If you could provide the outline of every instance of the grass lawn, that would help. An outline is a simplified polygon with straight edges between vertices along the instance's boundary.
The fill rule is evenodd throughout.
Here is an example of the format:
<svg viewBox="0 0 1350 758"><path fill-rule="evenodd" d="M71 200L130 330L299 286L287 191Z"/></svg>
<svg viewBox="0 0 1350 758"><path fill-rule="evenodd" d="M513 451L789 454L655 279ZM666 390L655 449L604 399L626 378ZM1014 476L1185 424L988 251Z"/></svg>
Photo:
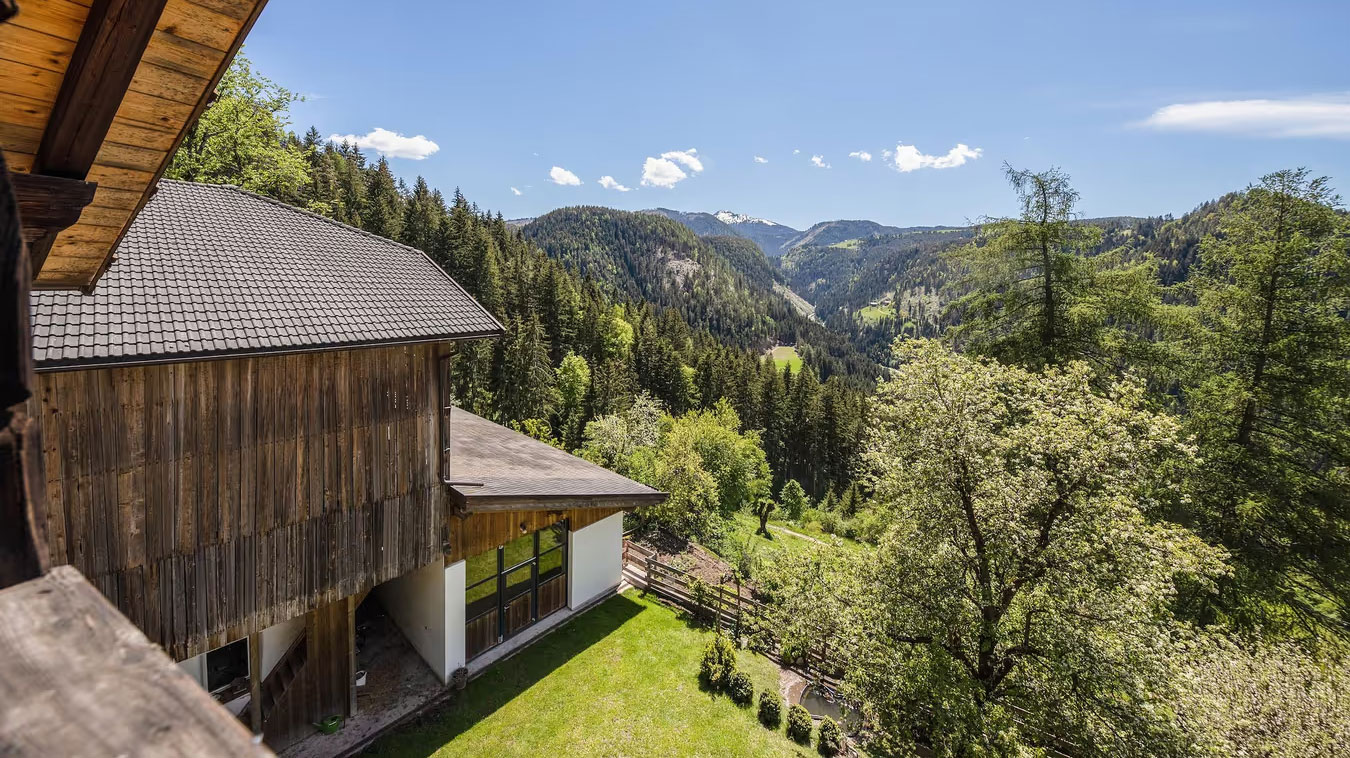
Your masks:
<svg viewBox="0 0 1350 758"><path fill-rule="evenodd" d="M782 369L785 365L790 367L793 373L799 372L802 364L802 360L795 347L787 346L777 346L770 352L777 368Z"/></svg>
<svg viewBox="0 0 1350 758"><path fill-rule="evenodd" d="M506 756L651 756L655 758L681 758L685 756L810 756L816 753L789 741L781 730L772 731L758 724L753 706L741 709L724 696L701 691L697 677L699 660L711 633L690 626L672 610L631 591L586 612L471 682L465 692L444 708L380 740L365 754L371 756L471 756L475 758ZM770 660L742 650L737 662L755 681L756 696L765 689L777 689L778 669Z"/></svg>
<svg viewBox="0 0 1350 758"><path fill-rule="evenodd" d="M887 316L891 316L894 312L893 307L878 305L877 306L869 305L856 312L856 315L864 325L874 325L878 323Z"/></svg>
<svg viewBox="0 0 1350 758"><path fill-rule="evenodd" d="M785 551L791 554L801 554L822 548L817 542L813 542L810 538L833 545L837 544L850 551L861 551L871 547L864 543L827 534L819 529L818 525L802 526L772 519L768 522L792 533L786 533L781 530L771 530L773 538L769 539L755 533L758 527L758 518L749 513L739 512L733 516L735 538L743 544L745 540L749 540L752 547L763 556L773 551Z"/></svg>

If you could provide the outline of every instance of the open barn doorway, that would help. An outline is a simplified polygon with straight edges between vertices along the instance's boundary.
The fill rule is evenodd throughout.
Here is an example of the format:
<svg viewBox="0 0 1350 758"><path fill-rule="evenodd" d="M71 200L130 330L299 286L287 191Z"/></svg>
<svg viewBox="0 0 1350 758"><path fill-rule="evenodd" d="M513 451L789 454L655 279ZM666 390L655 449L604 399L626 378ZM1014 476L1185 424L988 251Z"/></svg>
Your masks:
<svg viewBox="0 0 1350 758"><path fill-rule="evenodd" d="M388 595L378 587L360 602L354 612L354 626L356 713L374 716L393 710L402 711L401 704L408 700L419 703L443 689L443 683L404 633L385 605Z"/></svg>

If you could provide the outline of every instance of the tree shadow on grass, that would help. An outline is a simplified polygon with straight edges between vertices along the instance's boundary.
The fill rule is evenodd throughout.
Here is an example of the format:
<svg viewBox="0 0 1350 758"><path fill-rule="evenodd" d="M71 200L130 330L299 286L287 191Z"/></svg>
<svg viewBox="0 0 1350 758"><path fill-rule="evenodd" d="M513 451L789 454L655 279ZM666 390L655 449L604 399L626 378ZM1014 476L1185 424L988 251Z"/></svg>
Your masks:
<svg viewBox="0 0 1350 758"><path fill-rule="evenodd" d="M647 608L620 594L571 619L508 658L492 665L449 702L431 710L415 721L381 738L361 755L367 756L430 756L569 661L618 629Z"/></svg>

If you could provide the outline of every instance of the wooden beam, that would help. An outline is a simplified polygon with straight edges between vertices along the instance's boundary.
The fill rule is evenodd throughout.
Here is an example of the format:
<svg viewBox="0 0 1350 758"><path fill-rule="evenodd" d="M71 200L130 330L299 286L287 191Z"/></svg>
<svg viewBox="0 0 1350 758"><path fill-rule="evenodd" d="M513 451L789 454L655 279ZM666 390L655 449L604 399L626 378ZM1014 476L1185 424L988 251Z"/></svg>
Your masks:
<svg viewBox="0 0 1350 758"><path fill-rule="evenodd" d="M32 172L83 180L93 164L154 31L167 0L94 0L90 9L43 134Z"/></svg>
<svg viewBox="0 0 1350 758"><path fill-rule="evenodd" d="M23 238L28 243L32 271L39 272L59 232L77 222L86 206L92 201L97 185L77 179L26 173L16 173L11 176L21 221Z"/></svg>

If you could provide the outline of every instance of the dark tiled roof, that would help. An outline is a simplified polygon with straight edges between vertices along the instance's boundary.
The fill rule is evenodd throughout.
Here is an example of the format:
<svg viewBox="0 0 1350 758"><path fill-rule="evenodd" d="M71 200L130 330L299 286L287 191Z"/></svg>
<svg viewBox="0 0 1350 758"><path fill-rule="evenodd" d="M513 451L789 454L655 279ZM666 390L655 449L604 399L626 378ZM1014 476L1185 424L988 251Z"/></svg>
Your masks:
<svg viewBox="0 0 1350 758"><path fill-rule="evenodd" d="M478 507L535 509L608 505L631 505L661 502L666 494L580 458L456 407L452 410L450 434L451 440L450 473L456 498L471 511Z"/></svg>
<svg viewBox="0 0 1350 758"><path fill-rule="evenodd" d="M169 361L238 353L265 353L496 335L502 326L422 252L237 188L163 180L118 246L115 261L92 294L34 291L32 298L35 361L39 368L152 360Z"/></svg>

